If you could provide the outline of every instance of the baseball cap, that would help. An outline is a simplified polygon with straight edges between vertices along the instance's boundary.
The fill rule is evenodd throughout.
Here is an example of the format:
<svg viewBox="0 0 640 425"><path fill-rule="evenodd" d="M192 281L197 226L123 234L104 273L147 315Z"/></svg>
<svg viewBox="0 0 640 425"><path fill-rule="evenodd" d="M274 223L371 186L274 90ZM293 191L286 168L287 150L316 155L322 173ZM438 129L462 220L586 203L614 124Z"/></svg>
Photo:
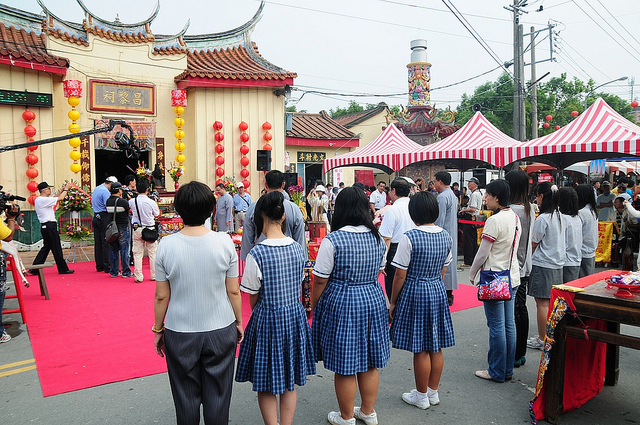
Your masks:
<svg viewBox="0 0 640 425"><path fill-rule="evenodd" d="M44 182L39 183L37 187L39 192L47 188L51 187L47 182L43 181Z"/></svg>
<svg viewBox="0 0 640 425"><path fill-rule="evenodd" d="M112 193L114 193L123 188L122 184L116 181L115 183L114 181L110 189Z"/></svg>
<svg viewBox="0 0 640 425"><path fill-rule="evenodd" d="M480 182L479 181L476 177L471 177L469 180L469 182L472 182L478 185L479 185Z"/></svg>
<svg viewBox="0 0 640 425"><path fill-rule="evenodd" d="M631 200L631 196L627 193L623 193L619 195L614 199L622 198L624 200L622 201L627 201Z"/></svg>
<svg viewBox="0 0 640 425"><path fill-rule="evenodd" d="M118 181L116 177L114 176L110 176L106 178L105 182L117 183Z"/></svg>
<svg viewBox="0 0 640 425"><path fill-rule="evenodd" d="M318 185L315 190L318 191L325 192L326 194L326 190L324 186L322 185Z"/></svg>
<svg viewBox="0 0 640 425"><path fill-rule="evenodd" d="M603 186L611 187L611 183L608 181L603 181L602 183L602 187Z"/></svg>
<svg viewBox="0 0 640 425"><path fill-rule="evenodd" d="M408 177L402 176L403 177L399 177L404 180L409 184L413 186L417 185L416 184L413 179L412 179Z"/></svg>
<svg viewBox="0 0 640 425"><path fill-rule="evenodd" d="M244 184L242 182L238 182L236 185L237 188L244 188Z"/></svg>

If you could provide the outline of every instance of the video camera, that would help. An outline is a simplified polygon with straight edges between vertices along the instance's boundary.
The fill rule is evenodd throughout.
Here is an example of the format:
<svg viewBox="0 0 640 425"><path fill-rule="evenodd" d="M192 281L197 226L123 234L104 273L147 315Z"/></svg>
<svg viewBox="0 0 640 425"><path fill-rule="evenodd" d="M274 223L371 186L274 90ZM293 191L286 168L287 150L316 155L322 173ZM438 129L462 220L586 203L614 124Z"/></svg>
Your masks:
<svg viewBox="0 0 640 425"><path fill-rule="evenodd" d="M4 212L3 211L11 209L12 205L11 202L16 201L26 201L26 198L20 196L14 195L8 195L2 190L3 186L0 185L0 213ZM18 212L16 213L16 217L20 215L20 208L18 205Z"/></svg>

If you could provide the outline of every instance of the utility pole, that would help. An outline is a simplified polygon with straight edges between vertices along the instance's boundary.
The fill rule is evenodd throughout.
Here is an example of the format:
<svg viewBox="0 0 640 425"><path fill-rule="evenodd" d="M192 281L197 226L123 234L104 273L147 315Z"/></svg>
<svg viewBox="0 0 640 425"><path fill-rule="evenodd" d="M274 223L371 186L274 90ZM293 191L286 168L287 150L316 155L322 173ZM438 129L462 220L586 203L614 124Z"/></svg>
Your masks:
<svg viewBox="0 0 640 425"><path fill-rule="evenodd" d="M531 42L531 109L531 139L535 139L538 138L537 104L537 91L536 70L535 47L535 29L532 25L530 34Z"/></svg>
<svg viewBox="0 0 640 425"><path fill-rule="evenodd" d="M521 9L526 6L526 0L514 0L512 5L504 8L513 12L514 36L514 104L513 127L513 138L522 141L526 140L526 116L524 83L524 68L523 45L523 30L522 26L519 22L519 18L522 13L528 13Z"/></svg>

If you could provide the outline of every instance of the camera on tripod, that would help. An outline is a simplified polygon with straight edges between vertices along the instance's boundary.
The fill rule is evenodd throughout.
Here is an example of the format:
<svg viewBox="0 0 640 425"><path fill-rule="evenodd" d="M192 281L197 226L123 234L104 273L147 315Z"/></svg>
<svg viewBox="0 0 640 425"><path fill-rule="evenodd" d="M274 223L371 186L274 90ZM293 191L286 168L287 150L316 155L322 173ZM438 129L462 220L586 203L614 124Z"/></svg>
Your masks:
<svg viewBox="0 0 640 425"><path fill-rule="evenodd" d="M16 201L26 201L26 198L20 196L14 195L8 195L2 190L3 186L0 185L0 213L6 210L11 210L12 206L11 202ZM16 217L20 215L20 208L17 204L18 209L17 213L13 213L10 215L16 215Z"/></svg>

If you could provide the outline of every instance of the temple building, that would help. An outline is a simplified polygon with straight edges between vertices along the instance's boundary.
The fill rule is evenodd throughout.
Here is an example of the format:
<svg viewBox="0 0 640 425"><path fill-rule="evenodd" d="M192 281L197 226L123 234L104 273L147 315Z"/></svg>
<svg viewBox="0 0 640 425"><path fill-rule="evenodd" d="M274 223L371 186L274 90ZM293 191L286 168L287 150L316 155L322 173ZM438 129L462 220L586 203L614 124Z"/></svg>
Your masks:
<svg viewBox="0 0 640 425"><path fill-rule="evenodd" d="M0 118L3 124L0 147L69 134L72 129L79 132L105 127L110 119L124 120L135 132L136 146L142 151L139 158L131 158L119 148L114 136L120 128L80 138L78 145L64 141L42 145L32 150L24 148L2 153L0 181L6 191L28 197L34 193L32 181L46 181L59 187L67 180L73 180L91 191L112 174L121 180L142 164L153 171L157 164L164 175L166 190L175 191L168 171L172 164L182 164L186 171L180 182L199 180L213 187L219 178L230 177L249 183L249 191L255 197L262 187L263 173L257 170L257 150L271 150L271 168L283 169L285 165L285 89L292 85L297 75L271 63L261 55L251 36L265 6L262 2L253 17L243 25L221 33L187 35L188 22L179 33L171 35L154 34L151 28L160 6L159 1L147 20L133 23L110 21L91 12L81 0L75 0L85 15L81 23L67 21L51 12L42 0L38 0L43 14L36 14L0 5Z"/></svg>

